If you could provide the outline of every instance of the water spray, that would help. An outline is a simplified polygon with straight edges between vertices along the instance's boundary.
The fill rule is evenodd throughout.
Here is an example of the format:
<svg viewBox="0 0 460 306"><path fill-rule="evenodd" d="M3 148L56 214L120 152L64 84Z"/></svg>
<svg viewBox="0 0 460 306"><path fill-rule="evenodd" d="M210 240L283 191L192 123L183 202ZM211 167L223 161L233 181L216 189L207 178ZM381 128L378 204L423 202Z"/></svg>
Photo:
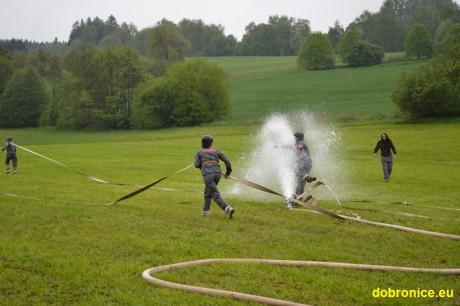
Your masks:
<svg viewBox="0 0 460 306"><path fill-rule="evenodd" d="M280 189L283 194L293 195L295 191L295 155L290 149L282 148L295 145L294 132L300 131L304 133L306 143L310 151L313 162L311 175L328 182L331 187L340 191L346 188L341 187L344 181L345 171L336 153L340 138L331 126L320 124L313 114L306 112L300 112L293 115L281 114L274 114L266 118L259 131L251 137L252 146L246 146L254 149L244 155L238 168L245 170L242 175L245 179L258 182L262 185L275 189ZM235 186L230 192L249 199L266 201L269 195L254 194L252 189L242 186Z"/></svg>

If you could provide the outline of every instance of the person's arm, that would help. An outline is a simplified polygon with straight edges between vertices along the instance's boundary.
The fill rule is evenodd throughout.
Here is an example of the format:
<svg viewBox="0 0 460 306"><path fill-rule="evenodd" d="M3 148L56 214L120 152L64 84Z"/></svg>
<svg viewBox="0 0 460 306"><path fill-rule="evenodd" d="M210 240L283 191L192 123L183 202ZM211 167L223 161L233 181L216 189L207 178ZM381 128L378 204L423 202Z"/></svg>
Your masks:
<svg viewBox="0 0 460 306"><path fill-rule="evenodd" d="M396 149L393 143L391 143L391 147L390 147L394 154L394 157L398 156L397 155Z"/></svg>
<svg viewBox="0 0 460 306"><path fill-rule="evenodd" d="M201 167L201 155L200 157L199 152L198 150L195 156L194 164L195 168L197 168L201 169L202 165Z"/></svg>
<svg viewBox="0 0 460 306"><path fill-rule="evenodd" d="M230 160L221 152L219 152L218 158L223 161L226 167L226 172L224 176L226 177L230 175L232 171L232 168Z"/></svg>
<svg viewBox="0 0 460 306"><path fill-rule="evenodd" d="M380 141L378 141L373 151L373 155L376 156L376 154L378 151L380 147L379 144L380 146Z"/></svg>

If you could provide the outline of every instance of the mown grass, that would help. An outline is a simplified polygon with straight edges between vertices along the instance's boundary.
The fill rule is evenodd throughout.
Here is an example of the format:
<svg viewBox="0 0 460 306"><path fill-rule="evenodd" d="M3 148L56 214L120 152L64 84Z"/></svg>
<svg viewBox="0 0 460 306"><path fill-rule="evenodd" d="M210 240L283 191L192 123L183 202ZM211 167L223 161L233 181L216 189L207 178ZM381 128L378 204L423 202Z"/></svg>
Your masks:
<svg viewBox="0 0 460 306"><path fill-rule="evenodd" d="M384 119L391 121L398 119L395 105L392 101L391 95L400 76L403 71L409 72L424 64L424 61L407 61L391 63L357 69L344 67L327 71L299 71L296 66L296 57L257 57L229 58L223 57L211 59L230 72L233 97L232 111L228 119L237 122L248 122L257 121L261 116L280 111L287 112L295 112L301 110L307 110L318 114L334 121L364 121L371 122Z"/></svg>
<svg viewBox="0 0 460 306"><path fill-rule="evenodd" d="M224 179L220 185L224 195L236 210L235 219L229 222L214 203L211 209L212 218L201 217L203 183L195 168L172 176L146 192L113 206L105 205L140 187L111 185L94 182L70 170L19 149L19 175L2 175L0 193L0 304L9 305L252 305L231 298L213 297L158 287L143 280L140 273L153 266L207 258L255 258L328 261L433 268L460 268L459 241L338 220L305 211L290 211L284 208L284 199L275 197L271 200L252 200L229 192L235 183ZM459 211L438 209L434 207L459 208L460 151L460 123L402 124L379 119L372 124L360 120L337 124L336 132L341 138L337 157L342 167L334 180L339 182L338 196L345 207L340 207L327 192L317 189L318 205L341 214L357 214L366 219L433 231L460 235ZM0 135L12 135L18 144L61 162L74 169L105 180L143 186L191 164L202 135L212 133L216 144L234 163L234 176L245 173L239 158L252 149L254 134L260 129L256 121L229 120L208 126L150 131L74 132L49 129L0 130ZM163 279L189 284L231 290L316 305L454 305L460 303L460 279L456 276L401 272L375 272L315 267L282 267L259 264L216 264L204 267L194 267L158 274ZM383 183L380 162L370 154L382 131L388 131L398 150L391 182ZM372 292L375 288L453 290L455 298L372 298ZM344 104L360 96L357 90L344 96ZM316 177L327 183L331 178L321 176L321 169L314 169ZM427 218L403 216L396 212L416 214ZM394 204L406 202L424 206ZM369 100L375 95L371 90L367 95ZM317 74L317 78L326 78L322 72ZM344 75L354 72L341 69ZM402 69L396 62L394 70Z"/></svg>

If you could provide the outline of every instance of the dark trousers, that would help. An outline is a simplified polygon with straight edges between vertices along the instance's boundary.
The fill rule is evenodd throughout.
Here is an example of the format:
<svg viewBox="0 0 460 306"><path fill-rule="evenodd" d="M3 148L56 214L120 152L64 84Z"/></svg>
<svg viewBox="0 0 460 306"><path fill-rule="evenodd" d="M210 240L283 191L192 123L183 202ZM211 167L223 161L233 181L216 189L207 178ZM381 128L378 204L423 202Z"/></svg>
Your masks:
<svg viewBox="0 0 460 306"><path fill-rule="evenodd" d="M221 209L225 211L225 210L228 205L226 201L222 197L220 193L217 188L219 182L222 174L219 172L214 173L210 173L203 176L204 184L205 182L204 197L204 204L203 211L210 211L211 200L213 199Z"/></svg>
<svg viewBox="0 0 460 306"><path fill-rule="evenodd" d="M16 155L7 155L6 158L5 165L6 163L6 168L8 171L10 167L9 166L11 160L12 162L13 168L16 173L17 171L17 159Z"/></svg>
<svg viewBox="0 0 460 306"><path fill-rule="evenodd" d="M392 170L393 163L392 160L392 156L383 156L381 157L382 163L382 168L384 176L384 180L387 181L389 180Z"/></svg>

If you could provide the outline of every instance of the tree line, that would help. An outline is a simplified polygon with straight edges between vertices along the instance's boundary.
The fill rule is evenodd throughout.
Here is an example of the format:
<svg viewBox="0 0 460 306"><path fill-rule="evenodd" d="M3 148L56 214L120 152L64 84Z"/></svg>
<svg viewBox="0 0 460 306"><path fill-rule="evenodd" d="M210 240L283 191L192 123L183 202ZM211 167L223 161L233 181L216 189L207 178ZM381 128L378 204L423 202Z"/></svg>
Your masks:
<svg viewBox="0 0 460 306"><path fill-rule="evenodd" d="M53 126L69 129L111 129L158 128L174 126L196 125L221 118L230 111L230 93L227 73L216 64L208 62L198 57L184 61L191 46L173 23L164 20L148 31L148 42L144 56L130 46L113 46L102 48L89 44L82 49L72 51L62 55L40 47L34 52L10 52L0 44L0 126L11 128L46 126Z"/></svg>
<svg viewBox="0 0 460 306"><path fill-rule="evenodd" d="M290 18L286 16L270 16L267 24L250 23L246 28L246 32L240 43L232 36L225 36L223 26L207 25L201 21L183 19L179 24L163 19L153 27L138 31L134 25L124 23L120 25L112 15L105 22L98 18L78 21L73 26L68 42L37 43L19 40L0 41L0 127L15 127L55 126L70 129L120 129L143 128L147 129L178 126L192 126L222 118L230 112L230 92L226 72L216 65L205 61L201 56L250 55L296 55L299 68L313 70L334 68L337 56L350 67L357 67L380 64L387 49L382 44L398 42L398 50L405 50L407 57L430 58L437 52L436 64L414 75L405 75L393 97L399 108L415 118L430 116L429 111L416 112L413 105L430 104L430 94L449 93L446 111L432 113L453 116L458 115L458 98L460 91L458 83L458 37L459 7L450 0L386 0L378 13L365 12L344 30L337 21L328 33L311 32L308 20ZM412 79L430 73L439 76L440 81L431 86ZM406 33L401 43L395 36ZM414 104L408 97L416 97L419 104ZM423 89L433 88L432 92Z"/></svg>
<svg viewBox="0 0 460 306"><path fill-rule="evenodd" d="M186 55L190 57L205 56L277 56L296 55L301 44L311 32L310 22L306 19L297 19L285 16L269 16L268 22L257 24L251 21L245 28L245 33L240 41L232 35L225 35L225 27L219 24L206 24L201 20L182 19L176 26L183 37L187 40L191 47ZM387 52L403 51L405 38L415 24L422 24L427 28L435 43L439 43L453 24L460 22L460 10L458 4L452 0L385 0L378 12L365 11L344 28L337 20L326 33L334 49L345 33L353 30L359 33L365 41L381 47ZM114 16L110 15L105 21L98 17L76 21L73 25L67 42L55 41L38 43L20 39L4 40L0 41L9 51L35 51L39 46L63 54L84 49L89 45L106 48L113 46L127 46L135 50L142 55L147 55L149 47L149 32L151 28L138 29L133 23L119 23ZM172 22L164 19L158 23Z"/></svg>

